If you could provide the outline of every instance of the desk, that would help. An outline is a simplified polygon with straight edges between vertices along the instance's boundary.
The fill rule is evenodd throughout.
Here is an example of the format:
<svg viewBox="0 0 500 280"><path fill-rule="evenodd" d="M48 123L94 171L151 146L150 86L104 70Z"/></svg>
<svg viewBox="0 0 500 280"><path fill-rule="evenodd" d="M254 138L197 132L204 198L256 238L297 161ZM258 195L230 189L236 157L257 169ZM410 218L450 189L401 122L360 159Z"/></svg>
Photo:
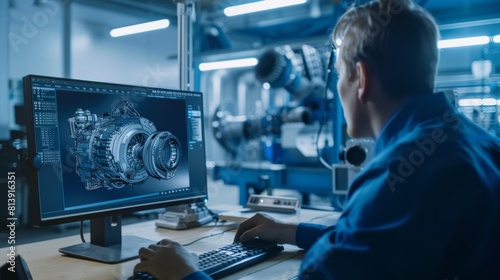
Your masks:
<svg viewBox="0 0 500 280"><path fill-rule="evenodd" d="M114 279L126 279L132 275L134 266L138 263L137 259L117 264L106 264L63 256L58 252L59 248L81 243L79 235L16 246L16 252L25 259L32 275L35 280L56 279L95 279L99 280ZM285 245L285 250L280 254L268 260L226 277L223 279L242 279L246 280L259 279L289 279L297 274L302 259L303 251L294 246ZM182 244L188 243L200 237L218 233L224 230L238 227L234 222L216 226L212 223L202 227L185 230L171 230L156 227L154 221L149 221L126 226L122 228L123 235L133 235L157 241L166 238L174 240ZM215 236L200 240L186 247L189 251L199 254L232 243L236 230ZM334 220L339 217L339 213L311 210L302 210L299 214L285 220L293 222L309 221L313 222L330 218Z"/></svg>

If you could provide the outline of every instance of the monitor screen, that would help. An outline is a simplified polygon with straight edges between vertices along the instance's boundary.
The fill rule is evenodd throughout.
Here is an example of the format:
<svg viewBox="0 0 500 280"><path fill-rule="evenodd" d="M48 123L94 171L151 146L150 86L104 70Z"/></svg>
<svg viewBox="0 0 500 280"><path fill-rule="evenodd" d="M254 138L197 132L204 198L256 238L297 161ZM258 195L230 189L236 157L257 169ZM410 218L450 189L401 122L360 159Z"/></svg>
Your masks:
<svg viewBox="0 0 500 280"><path fill-rule="evenodd" d="M35 224L45 225L111 215L178 204L204 201L207 197L207 185L203 128L203 106L201 93L148 87L143 87L30 75L23 78L25 102L28 112L27 126L28 146L28 161L33 163L32 191L35 199Z"/></svg>

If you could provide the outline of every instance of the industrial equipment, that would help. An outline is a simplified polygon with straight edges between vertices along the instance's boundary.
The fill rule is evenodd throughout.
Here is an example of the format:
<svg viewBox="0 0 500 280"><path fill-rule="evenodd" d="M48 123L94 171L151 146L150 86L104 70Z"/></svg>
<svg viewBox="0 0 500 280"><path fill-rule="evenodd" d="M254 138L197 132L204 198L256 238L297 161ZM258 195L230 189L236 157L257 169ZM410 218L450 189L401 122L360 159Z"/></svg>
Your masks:
<svg viewBox="0 0 500 280"><path fill-rule="evenodd" d="M250 192L259 193L266 191L271 194L273 188L295 189L303 195L303 204L309 204L309 194L315 194L331 198L332 205L336 208L341 208L344 193L336 195L332 191L332 178L331 165L340 162L339 153L343 142L342 129L343 122L339 100L334 95L330 87L335 88L335 83L327 84L329 69L331 65L333 52L329 50L325 51L309 45L294 46L285 45L267 49L262 53L254 70L255 78L263 85L273 90L285 89L288 94L287 102L281 106L271 105L259 114L245 115L232 115L228 111L217 108L213 116L212 127L215 138L231 157L230 164L222 163L215 166L215 179L222 179L225 183L236 184L240 187L240 204L246 204ZM242 146L249 145L258 140L261 152L257 160L247 160L236 152Z"/></svg>
<svg viewBox="0 0 500 280"><path fill-rule="evenodd" d="M255 69L255 76L262 83L267 83L272 88L285 88L290 95L290 100L286 105L268 110L259 115L254 116L232 115L228 112L219 109L215 112L212 122L212 128L216 139L227 151L236 157L236 149L244 142L262 137L263 154L261 158L272 163L302 166L320 166L319 152L332 148L334 144L331 128L331 111L333 95L330 91L326 90L324 58L318 50L306 44L294 49L289 45L270 48L262 54ZM324 153L328 158L328 152Z"/></svg>

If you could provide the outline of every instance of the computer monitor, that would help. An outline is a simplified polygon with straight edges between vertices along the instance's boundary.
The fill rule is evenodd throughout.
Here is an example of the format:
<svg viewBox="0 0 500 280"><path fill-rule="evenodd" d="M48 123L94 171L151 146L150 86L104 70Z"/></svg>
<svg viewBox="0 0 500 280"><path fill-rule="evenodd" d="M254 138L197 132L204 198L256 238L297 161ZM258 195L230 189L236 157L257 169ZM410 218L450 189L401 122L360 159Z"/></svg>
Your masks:
<svg viewBox="0 0 500 280"><path fill-rule="evenodd" d="M203 105L201 93L185 91L29 75L23 78L24 97L27 114L26 124L28 147L27 157L30 168L32 208L34 224L42 226L91 219L91 242L59 249L63 254L110 263L115 263L137 257L139 248L157 242L132 236L122 236L120 214L128 212L192 203L204 202L207 197L207 183L204 136L203 131Z"/></svg>

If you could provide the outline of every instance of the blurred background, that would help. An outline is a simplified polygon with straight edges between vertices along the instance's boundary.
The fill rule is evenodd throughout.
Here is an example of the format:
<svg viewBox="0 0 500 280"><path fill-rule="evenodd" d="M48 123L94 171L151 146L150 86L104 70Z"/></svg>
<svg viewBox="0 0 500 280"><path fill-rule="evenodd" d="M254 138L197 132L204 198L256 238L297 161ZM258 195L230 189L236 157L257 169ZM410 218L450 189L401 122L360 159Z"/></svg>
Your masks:
<svg viewBox="0 0 500 280"><path fill-rule="evenodd" d="M250 193L272 193L276 189L287 190L286 194L299 196L305 205L323 205L341 209L345 193L332 182L332 165L360 168L370 156L372 142L347 138L341 109L335 95L335 77L326 78L328 62L331 54L329 36L338 18L351 6L369 2L361 0L304 0L285 7L238 15L231 14L235 6L257 2L248 0L210 0L188 1L156 0L5 0L0 3L0 35L4 38L0 47L0 165L1 201L5 201L7 171L15 171L17 176L18 215L25 225L29 224L28 186L24 183L22 166L23 154L26 148L22 77L31 74L175 89L180 87L179 59L187 55L177 46L181 37L187 34L192 43L190 69L192 80L189 89L203 92L205 100L205 134L209 175L209 195L212 200L243 204ZM494 135L500 135L500 2L496 0L414 0L436 17L441 33L441 52L436 91L445 91L458 110ZM167 26L153 31L118 37L111 36L110 31L116 28L167 19ZM193 27L188 34L180 33L178 11L189 11L189 22Z"/></svg>

